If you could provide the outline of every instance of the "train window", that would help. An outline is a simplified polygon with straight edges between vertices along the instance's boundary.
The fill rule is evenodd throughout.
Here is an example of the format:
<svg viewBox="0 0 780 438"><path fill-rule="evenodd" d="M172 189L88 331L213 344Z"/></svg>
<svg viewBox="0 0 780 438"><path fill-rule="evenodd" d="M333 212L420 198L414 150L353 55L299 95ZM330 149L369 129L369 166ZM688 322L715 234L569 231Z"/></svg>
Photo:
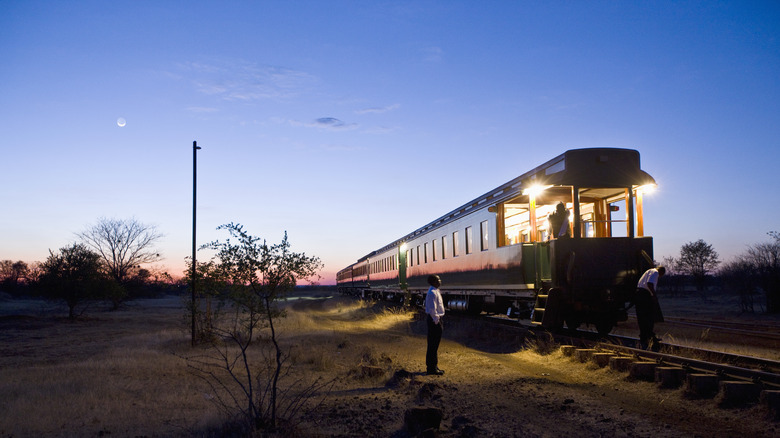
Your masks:
<svg viewBox="0 0 780 438"><path fill-rule="evenodd" d="M480 223L481 249L483 251L489 250L489 238L488 221L483 221Z"/></svg>
<svg viewBox="0 0 780 438"><path fill-rule="evenodd" d="M437 261L437 240L434 240L433 239L431 249L432 247L432 260L433 262Z"/></svg>
<svg viewBox="0 0 780 438"><path fill-rule="evenodd" d="M452 235L453 245L453 257L458 257L460 254L459 236L459 232L455 231Z"/></svg>
<svg viewBox="0 0 780 438"><path fill-rule="evenodd" d="M500 237L503 233L504 239L498 246L511 245L528 242L530 241L530 222L529 203L516 199L502 204L501 214L498 218L498 232Z"/></svg>
<svg viewBox="0 0 780 438"><path fill-rule="evenodd" d="M442 248L441 253L443 261L445 258L446 260L447 248L447 236L442 236L441 243L442 241Z"/></svg>
<svg viewBox="0 0 780 438"><path fill-rule="evenodd" d="M579 220L581 237L627 237L629 225L626 205L627 189L611 188L581 188L580 193L580 215Z"/></svg>
<svg viewBox="0 0 780 438"><path fill-rule="evenodd" d="M428 244L427 242L423 244L423 261L424 263L428 263Z"/></svg>
<svg viewBox="0 0 780 438"><path fill-rule="evenodd" d="M465 245L466 253L467 255L472 253L472 244L473 236L472 227L470 226L465 229Z"/></svg>
<svg viewBox="0 0 780 438"><path fill-rule="evenodd" d="M417 251L416 257L417 263L418 265L422 264L422 261L420 257L420 246L418 245L416 249Z"/></svg>

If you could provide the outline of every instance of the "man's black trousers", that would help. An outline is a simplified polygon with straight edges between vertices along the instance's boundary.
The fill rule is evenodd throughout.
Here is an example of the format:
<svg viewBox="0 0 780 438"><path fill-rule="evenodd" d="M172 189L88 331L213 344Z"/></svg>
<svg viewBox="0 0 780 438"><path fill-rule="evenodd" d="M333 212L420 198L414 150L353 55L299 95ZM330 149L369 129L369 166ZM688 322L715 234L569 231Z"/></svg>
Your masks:
<svg viewBox="0 0 780 438"><path fill-rule="evenodd" d="M437 352L441 340L443 328L441 317L438 324L434 323L432 318L430 315L426 315L427 326L428 330L427 341L426 367L428 372L435 372L438 368L438 356Z"/></svg>

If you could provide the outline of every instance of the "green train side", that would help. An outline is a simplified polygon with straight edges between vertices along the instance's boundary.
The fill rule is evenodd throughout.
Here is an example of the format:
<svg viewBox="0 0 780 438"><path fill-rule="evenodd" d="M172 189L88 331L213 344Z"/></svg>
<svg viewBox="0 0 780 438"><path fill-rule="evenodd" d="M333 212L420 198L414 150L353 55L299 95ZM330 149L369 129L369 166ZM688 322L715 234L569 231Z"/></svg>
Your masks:
<svg viewBox="0 0 780 438"><path fill-rule="evenodd" d="M640 275L653 264L653 238L644 235L643 193L655 184L654 179L640 168L640 154L633 149L590 148L570 150L469 202L381 248L375 250L337 273L337 286L342 293L421 304L427 289L427 276L433 274L441 276L443 283L441 290L446 306L451 310L531 315L532 322L554 330L566 326L573 328L585 323L594 325L600 333L608 333L618 322L626 319L626 311ZM548 218L558 203L564 203L569 214L569 237L552 238Z"/></svg>

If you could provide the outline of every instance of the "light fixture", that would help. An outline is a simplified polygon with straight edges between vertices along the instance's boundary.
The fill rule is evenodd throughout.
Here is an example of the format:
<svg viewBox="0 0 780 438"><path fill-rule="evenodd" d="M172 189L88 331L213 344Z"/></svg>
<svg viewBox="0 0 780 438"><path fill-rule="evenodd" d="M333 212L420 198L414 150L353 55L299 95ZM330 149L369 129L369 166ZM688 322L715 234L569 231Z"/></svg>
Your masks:
<svg viewBox="0 0 780 438"><path fill-rule="evenodd" d="M647 184L637 187L636 190L637 193L647 194L651 194L657 189L657 185L653 183L649 183L651 184Z"/></svg>
<svg viewBox="0 0 780 438"><path fill-rule="evenodd" d="M547 189L553 186L551 185L545 185L535 184L523 190L522 194L531 196L535 197L537 196Z"/></svg>

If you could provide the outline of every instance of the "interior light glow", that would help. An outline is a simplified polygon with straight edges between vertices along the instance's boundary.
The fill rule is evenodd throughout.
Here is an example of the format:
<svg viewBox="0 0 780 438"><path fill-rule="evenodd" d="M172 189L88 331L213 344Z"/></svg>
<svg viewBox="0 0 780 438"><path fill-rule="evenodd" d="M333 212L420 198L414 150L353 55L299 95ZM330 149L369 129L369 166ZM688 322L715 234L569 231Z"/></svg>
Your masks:
<svg viewBox="0 0 780 438"><path fill-rule="evenodd" d="M400 247L400 251L403 252L405 252L406 251L408 246L407 245L406 243L402 243Z"/></svg>
<svg viewBox="0 0 780 438"><path fill-rule="evenodd" d="M531 196L536 197L548 188L552 187L552 185L545 185L535 184L523 190L522 194Z"/></svg>

